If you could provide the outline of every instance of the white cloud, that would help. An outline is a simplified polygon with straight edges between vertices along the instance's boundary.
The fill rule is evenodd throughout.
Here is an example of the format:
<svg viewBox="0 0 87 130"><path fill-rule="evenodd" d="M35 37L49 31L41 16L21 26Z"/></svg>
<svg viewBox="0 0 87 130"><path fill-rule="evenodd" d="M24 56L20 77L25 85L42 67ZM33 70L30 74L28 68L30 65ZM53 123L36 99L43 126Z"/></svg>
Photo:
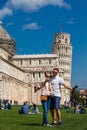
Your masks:
<svg viewBox="0 0 87 130"><path fill-rule="evenodd" d="M74 24L75 22L74 18L69 19L66 23L69 24Z"/></svg>
<svg viewBox="0 0 87 130"><path fill-rule="evenodd" d="M12 15L13 10L21 10L29 12L34 11L40 10L39 9L44 7L47 6L52 5L53 6L64 7L68 9L72 8L69 6L71 5L66 2L64 1L66 0L8 0L4 7L0 10L0 17L1 19L5 17L7 15Z"/></svg>
<svg viewBox="0 0 87 130"><path fill-rule="evenodd" d="M7 22L7 27L13 25L12 21L11 23L10 21L8 24Z"/></svg>
<svg viewBox="0 0 87 130"><path fill-rule="evenodd" d="M27 24L23 26L23 30L29 29L32 30L37 30L41 28L41 26L40 26L36 23L35 22L33 23Z"/></svg>
<svg viewBox="0 0 87 130"><path fill-rule="evenodd" d="M1 11L0 9L0 19L3 19L7 14L8 16L12 15L12 10L7 7L4 7L4 9L3 7Z"/></svg>
<svg viewBox="0 0 87 130"><path fill-rule="evenodd" d="M67 24L74 24L74 21L68 21Z"/></svg>
<svg viewBox="0 0 87 130"><path fill-rule="evenodd" d="M24 10L25 11L29 11L27 12L31 11L35 11L45 6L51 5L55 6L64 7L69 9L70 7L70 5L63 0L8 0L7 4L5 5L11 8Z"/></svg>

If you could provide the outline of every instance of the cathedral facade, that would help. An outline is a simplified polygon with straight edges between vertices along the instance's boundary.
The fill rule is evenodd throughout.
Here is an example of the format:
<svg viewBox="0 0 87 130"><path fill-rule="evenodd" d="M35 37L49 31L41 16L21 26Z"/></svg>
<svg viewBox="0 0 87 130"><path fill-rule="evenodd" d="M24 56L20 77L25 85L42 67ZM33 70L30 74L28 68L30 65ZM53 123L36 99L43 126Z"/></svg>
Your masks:
<svg viewBox="0 0 87 130"><path fill-rule="evenodd" d="M12 39L8 33L2 26L2 22L0 22L0 99L4 100L5 99L12 100L12 102L13 104L15 100L16 101L20 104L21 104L25 101L30 101L30 103L35 102L33 103L40 104L41 104L40 99L40 91L36 92L35 91L35 87L40 85L41 82L44 81L45 77L45 73L49 71L50 72L52 73L53 68L57 67L58 69L59 67L59 76L63 78L64 80L70 84L71 82L71 78L72 58L72 46L70 42L70 34L66 33L56 33L54 36L54 41L52 44L52 52L51 54L47 54L27 55L17 55L16 52L16 42ZM70 99L70 91L62 87L61 92L62 97L61 100L61 104L64 104L65 101L69 101Z"/></svg>

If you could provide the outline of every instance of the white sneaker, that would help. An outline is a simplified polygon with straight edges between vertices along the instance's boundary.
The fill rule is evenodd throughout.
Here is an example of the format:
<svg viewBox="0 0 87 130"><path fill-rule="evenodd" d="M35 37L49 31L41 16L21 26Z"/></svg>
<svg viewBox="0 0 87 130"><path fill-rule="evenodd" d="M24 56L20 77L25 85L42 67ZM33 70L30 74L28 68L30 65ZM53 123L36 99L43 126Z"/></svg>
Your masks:
<svg viewBox="0 0 87 130"><path fill-rule="evenodd" d="M45 125L51 127L53 125L47 124Z"/></svg>

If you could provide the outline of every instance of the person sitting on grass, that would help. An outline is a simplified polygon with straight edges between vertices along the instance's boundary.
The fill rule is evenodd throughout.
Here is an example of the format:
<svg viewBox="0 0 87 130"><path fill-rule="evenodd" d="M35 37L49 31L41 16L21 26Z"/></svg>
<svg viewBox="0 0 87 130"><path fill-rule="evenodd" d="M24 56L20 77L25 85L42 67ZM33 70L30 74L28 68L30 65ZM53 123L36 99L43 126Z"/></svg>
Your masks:
<svg viewBox="0 0 87 130"><path fill-rule="evenodd" d="M35 113L37 114L40 113L38 108L36 104L34 103L33 102L32 113L36 114Z"/></svg>
<svg viewBox="0 0 87 130"><path fill-rule="evenodd" d="M82 114L86 114L86 109L85 108L81 106L79 109L80 109L79 113Z"/></svg>
<svg viewBox="0 0 87 130"><path fill-rule="evenodd" d="M19 114L29 114L29 110L30 106L29 106L27 101L25 102L24 103L20 110L19 109Z"/></svg>
<svg viewBox="0 0 87 130"><path fill-rule="evenodd" d="M9 100L8 102L7 107L8 111L10 109L12 109L12 106Z"/></svg>

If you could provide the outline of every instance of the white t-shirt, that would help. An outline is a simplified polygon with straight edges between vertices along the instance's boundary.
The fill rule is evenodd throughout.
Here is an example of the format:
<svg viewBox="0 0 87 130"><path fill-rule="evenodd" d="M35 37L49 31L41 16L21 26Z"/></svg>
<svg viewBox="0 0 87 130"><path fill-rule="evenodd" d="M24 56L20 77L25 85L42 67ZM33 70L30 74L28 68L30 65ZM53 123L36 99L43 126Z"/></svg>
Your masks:
<svg viewBox="0 0 87 130"><path fill-rule="evenodd" d="M55 96L61 97L61 84L62 86L65 82L62 78L57 75L57 76L52 78L50 81L52 91L52 95Z"/></svg>

